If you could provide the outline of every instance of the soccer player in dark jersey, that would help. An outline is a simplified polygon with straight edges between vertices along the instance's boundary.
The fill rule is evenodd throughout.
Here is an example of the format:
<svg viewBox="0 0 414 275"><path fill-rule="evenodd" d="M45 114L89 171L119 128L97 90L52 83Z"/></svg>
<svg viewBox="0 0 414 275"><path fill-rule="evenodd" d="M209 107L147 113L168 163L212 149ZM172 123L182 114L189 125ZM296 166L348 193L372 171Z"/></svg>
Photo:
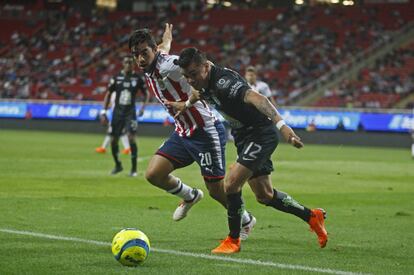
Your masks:
<svg viewBox="0 0 414 275"><path fill-rule="evenodd" d="M316 232L320 247L325 247L327 240L327 233L324 226L325 213L324 209L310 209L300 204L287 194L272 187L270 175L273 170L271 156L278 144L277 128L286 141L298 149L304 146L301 140L289 126L285 123L277 110L266 97L253 90L248 84L237 72L216 66L207 60L205 54L195 48L185 48L175 62L182 68L182 72L193 89L193 95L185 102L170 102L169 105L177 111L178 115L200 99L204 100L215 107L229 123L232 128L232 133L234 137L238 155L237 161L226 177L225 185L228 207L228 222L230 232L228 236L212 253L230 254L240 251L240 214L244 207L241 192L243 185L247 180L258 202L284 212L292 214L300 218L309 224L311 229Z"/></svg>
<svg viewBox="0 0 414 275"><path fill-rule="evenodd" d="M129 41L129 47L138 66L143 69L148 88L165 108L174 118L175 130L170 136L159 148L149 162L145 176L150 183L159 188L183 200L173 213L173 220L178 221L186 217L190 209L204 197L201 189L191 187L172 174L175 170L185 167L193 163L197 162L210 196L227 208L226 197L224 193L225 158L224 154L225 148L225 134L223 125L214 115L205 102L201 100L177 116L173 109L165 105L166 101L179 102L187 100L192 94L191 87L181 73L181 68L173 63L179 57L175 55L170 55L158 47L151 32L147 29L137 29L131 35ZM240 212L242 221L241 238L246 239L257 220L247 211Z"/></svg>
<svg viewBox="0 0 414 275"><path fill-rule="evenodd" d="M131 169L129 175L133 177L137 176L137 160L138 150L135 138L138 124L137 119L135 101L137 92L140 91L145 93L146 98L139 112L139 116L142 115L146 104L149 100L149 94L145 88L144 79L133 71L133 59L129 56L123 57L123 67L122 71L111 79L108 86L108 90L105 96L103 109L101 112L101 119L103 124L107 124L108 120L106 114L109 107L110 99L112 93L115 93L115 104L112 115L111 126L111 149L113 158L115 163L115 167L110 173L114 175L122 171L123 169L119 156L119 148L118 144L120 136L123 135L123 131L126 130L131 148Z"/></svg>

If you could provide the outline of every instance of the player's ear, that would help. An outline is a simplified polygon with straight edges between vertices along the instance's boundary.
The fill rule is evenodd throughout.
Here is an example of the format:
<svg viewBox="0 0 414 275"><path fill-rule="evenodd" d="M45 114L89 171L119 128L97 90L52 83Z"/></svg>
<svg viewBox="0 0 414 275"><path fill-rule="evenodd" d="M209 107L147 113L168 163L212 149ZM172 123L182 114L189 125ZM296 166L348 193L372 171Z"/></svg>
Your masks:
<svg viewBox="0 0 414 275"><path fill-rule="evenodd" d="M206 72L208 72L209 66L210 68L210 64L208 61L203 64L203 65Z"/></svg>

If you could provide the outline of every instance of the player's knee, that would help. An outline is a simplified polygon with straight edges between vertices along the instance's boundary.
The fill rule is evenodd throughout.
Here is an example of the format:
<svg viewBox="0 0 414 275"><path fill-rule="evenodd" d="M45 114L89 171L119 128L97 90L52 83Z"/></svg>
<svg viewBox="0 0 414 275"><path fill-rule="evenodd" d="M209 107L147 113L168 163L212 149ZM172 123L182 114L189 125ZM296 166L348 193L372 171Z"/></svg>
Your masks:
<svg viewBox="0 0 414 275"><path fill-rule="evenodd" d="M155 169L147 169L145 175L146 180L151 183L154 184L156 184L159 180L159 175L158 177L157 173Z"/></svg>

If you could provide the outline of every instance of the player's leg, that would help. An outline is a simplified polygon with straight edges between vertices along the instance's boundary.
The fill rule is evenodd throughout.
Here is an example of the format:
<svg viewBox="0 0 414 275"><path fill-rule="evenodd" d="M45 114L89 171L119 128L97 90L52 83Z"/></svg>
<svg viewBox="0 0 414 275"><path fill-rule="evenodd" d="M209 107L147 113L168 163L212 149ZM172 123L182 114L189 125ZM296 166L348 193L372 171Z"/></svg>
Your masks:
<svg viewBox="0 0 414 275"><path fill-rule="evenodd" d="M268 158L277 146L277 135L276 130L270 127L258 128L253 127L239 131L233 130L238 156L237 161L230 170L227 176L225 186L225 191L227 196L228 208L228 220L230 232L228 238L218 247L211 252L215 253L231 253L238 252L241 247L237 247L237 240L240 240L241 225L241 215L243 207L243 202L241 194L241 190L244 183L254 174L253 172Z"/></svg>
<svg viewBox="0 0 414 275"><path fill-rule="evenodd" d="M299 203L290 196L282 191L278 191L272 187L270 179L270 175L261 175L263 176L252 177L248 182L251 188L255 195L258 202L267 206L270 206L274 208L283 212L292 214L300 218L306 222L308 222L310 218L311 214L311 210L304 206Z"/></svg>
<svg viewBox="0 0 414 275"><path fill-rule="evenodd" d="M205 184L210 196L218 202L225 208L227 209L227 199L226 195L224 191L224 180L222 179L217 181L213 180L205 180ZM244 210L242 215L242 219L241 223L242 225L241 229L240 236L242 240L246 240L256 223L256 218L246 210Z"/></svg>
<svg viewBox="0 0 414 275"><path fill-rule="evenodd" d="M317 234L319 243L322 248L325 247L328 239L326 230L324 226L325 211L321 209L310 209L296 201L288 194L273 188L271 182L269 175L263 175L251 178L248 182L255 195L258 202L265 205L270 206L280 211L295 215L310 225L311 229Z"/></svg>
<svg viewBox="0 0 414 275"><path fill-rule="evenodd" d="M114 169L110 173L114 175L122 171L123 169L122 165L119 158L119 138L125 125L125 121L124 120L113 117L111 123L111 149L113 160L114 158L115 165Z"/></svg>
<svg viewBox="0 0 414 275"><path fill-rule="evenodd" d="M183 199L177 209L182 208L186 211L179 216L176 215L177 210L173 213L173 219L177 221L185 217L192 206L202 199L204 193L199 189L193 188L184 183L178 178L171 174L175 169L187 166L193 162L192 158L188 154L180 141L181 138L174 132L169 139L162 145L151 159L148 165L145 176L148 181L155 186L164 190L171 194Z"/></svg>
<svg viewBox="0 0 414 275"><path fill-rule="evenodd" d="M135 134L133 133L128 133L128 137L127 135L129 146L130 144L131 156L131 170L129 176L134 177L138 176L137 175L137 166L138 150L138 146L136 142Z"/></svg>
<svg viewBox="0 0 414 275"><path fill-rule="evenodd" d="M181 140L189 153L198 164L206 186L211 197L217 201L227 209L227 198L224 190L225 160L226 131L223 124L217 121L215 124L196 131L191 138ZM243 239L247 239L249 233L255 221L255 218L245 210L242 215L243 233Z"/></svg>
<svg viewBox="0 0 414 275"><path fill-rule="evenodd" d="M228 207L227 208L229 232L228 237L216 248L212 250L212 253L221 254L230 254L235 253L240 251L240 235L242 224L242 215L244 211L244 204L241 192L243 184L249 179L252 174L251 170L237 162L227 175L225 182L225 190L227 202Z"/></svg>
<svg viewBox="0 0 414 275"><path fill-rule="evenodd" d="M115 167L114 168L111 172L112 175L114 175L122 171L123 169L122 164L119 159L119 147L118 143L119 141L119 137L115 135L111 137L111 150L113 159L115 163Z"/></svg>
<svg viewBox="0 0 414 275"><path fill-rule="evenodd" d="M133 177L137 176L137 165L138 151L138 147L136 141L136 133L138 125L138 124L135 117L132 117L127 119L126 131L131 151L131 170L129 176Z"/></svg>
<svg viewBox="0 0 414 275"><path fill-rule="evenodd" d="M414 139L411 147L411 154L414 159Z"/></svg>
<svg viewBox="0 0 414 275"><path fill-rule="evenodd" d="M105 137L103 142L101 146L96 148L95 151L98 153L106 153L106 149L110 143L111 139L111 134L110 136L111 130L111 126L108 126L108 129Z"/></svg>
<svg viewBox="0 0 414 275"><path fill-rule="evenodd" d="M205 184L211 197L216 200L225 207L227 206L226 196L224 192L225 162L225 155L226 135L224 125L220 122L216 122L215 124L196 131L191 138L183 138L181 141L186 150L191 156L194 162L195 160L200 168L201 175L203 176Z"/></svg>
<svg viewBox="0 0 414 275"><path fill-rule="evenodd" d="M120 138L121 142L123 146L123 148L122 153L126 155L130 154L131 152L130 144L128 134L123 134Z"/></svg>

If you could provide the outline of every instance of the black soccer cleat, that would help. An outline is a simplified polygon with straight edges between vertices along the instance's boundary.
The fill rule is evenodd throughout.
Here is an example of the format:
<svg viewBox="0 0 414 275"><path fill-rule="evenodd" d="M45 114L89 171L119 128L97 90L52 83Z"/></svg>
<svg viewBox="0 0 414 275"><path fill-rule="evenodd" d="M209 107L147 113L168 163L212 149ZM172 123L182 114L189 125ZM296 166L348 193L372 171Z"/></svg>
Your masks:
<svg viewBox="0 0 414 275"><path fill-rule="evenodd" d="M122 165L116 165L114 169L112 170L110 174L113 175L114 175L122 171L123 171L123 169Z"/></svg>

